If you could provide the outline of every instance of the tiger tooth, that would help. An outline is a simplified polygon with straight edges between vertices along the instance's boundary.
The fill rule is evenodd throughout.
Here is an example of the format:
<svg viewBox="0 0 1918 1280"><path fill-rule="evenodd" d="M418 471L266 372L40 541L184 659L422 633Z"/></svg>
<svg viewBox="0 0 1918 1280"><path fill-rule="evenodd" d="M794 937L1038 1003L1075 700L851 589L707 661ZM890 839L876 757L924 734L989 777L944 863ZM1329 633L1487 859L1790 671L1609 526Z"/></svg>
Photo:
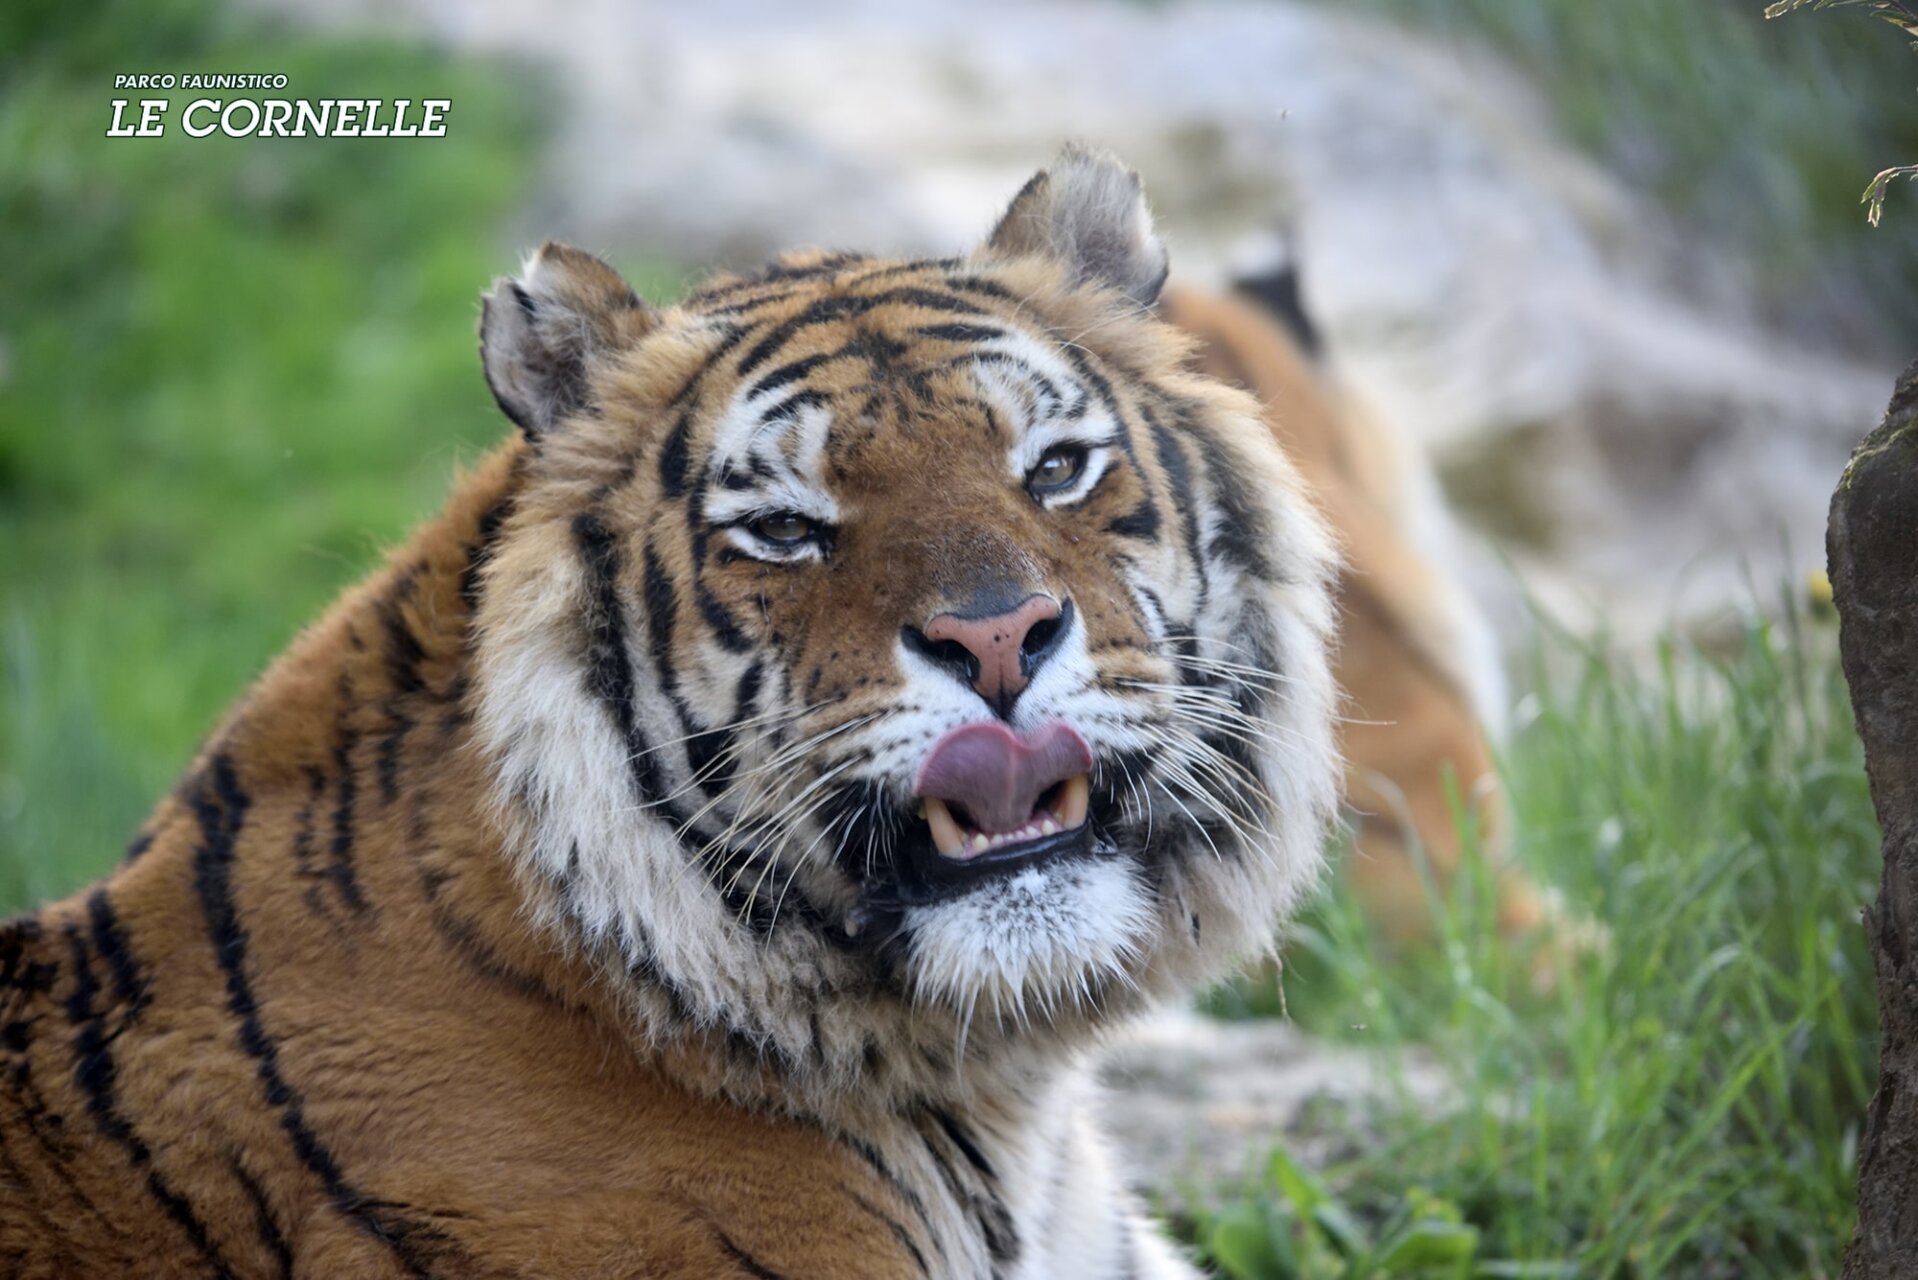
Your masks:
<svg viewBox="0 0 1918 1280"><path fill-rule="evenodd" d="M990 847L991 843L991 838L985 833L978 833L974 835L971 846L974 850L983 851Z"/></svg>
<svg viewBox="0 0 1918 1280"><path fill-rule="evenodd" d="M1059 818L1062 828L1071 829L1085 822L1089 807L1089 775L1081 774L1066 781L1060 793L1059 808Z"/></svg>
<svg viewBox="0 0 1918 1280"><path fill-rule="evenodd" d="M953 857L962 856L967 841L944 801L927 796L922 804L935 848L942 856Z"/></svg>
<svg viewBox="0 0 1918 1280"><path fill-rule="evenodd" d="M1041 822L1039 829L1040 834L1049 836L1057 833L1060 829L1057 823L1049 817L1048 817Z"/></svg>

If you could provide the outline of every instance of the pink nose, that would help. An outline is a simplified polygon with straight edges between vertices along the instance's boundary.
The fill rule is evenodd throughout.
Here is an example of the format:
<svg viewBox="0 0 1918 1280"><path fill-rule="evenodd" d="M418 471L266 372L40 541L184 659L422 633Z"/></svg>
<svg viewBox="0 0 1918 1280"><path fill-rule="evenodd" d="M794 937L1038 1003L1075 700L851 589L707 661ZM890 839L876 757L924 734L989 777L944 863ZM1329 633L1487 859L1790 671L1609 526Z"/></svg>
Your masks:
<svg viewBox="0 0 1918 1280"><path fill-rule="evenodd" d="M1061 615L1060 604L1049 596L1034 594L1008 612L988 617L965 617L950 613L936 615L923 630L927 639L935 643L955 643L973 656L975 668L970 684L985 700L996 704L1018 696L1028 682L1024 658L1048 636Z"/></svg>

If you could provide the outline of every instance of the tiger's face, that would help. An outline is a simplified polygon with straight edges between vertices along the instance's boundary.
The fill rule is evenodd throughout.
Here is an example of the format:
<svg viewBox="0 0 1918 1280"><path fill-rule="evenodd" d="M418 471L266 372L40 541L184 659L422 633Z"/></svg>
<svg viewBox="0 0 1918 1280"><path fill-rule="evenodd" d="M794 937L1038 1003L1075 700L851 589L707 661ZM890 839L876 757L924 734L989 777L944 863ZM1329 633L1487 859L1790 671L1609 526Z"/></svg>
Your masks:
<svg viewBox="0 0 1918 1280"><path fill-rule="evenodd" d="M1203 978L1260 944L1312 875L1334 791L1325 536L1250 400L1185 369L1183 343L1147 311L1165 271L1134 177L1105 158L1072 151L1022 192L984 249L966 260L891 261L812 253L708 286L656 313L596 258L551 245L489 298L482 344L494 393L531 439L521 496L488 574L478 633L480 727L507 821L539 906L657 988L640 1000L651 1018L724 1027L797 1062L868 1059L876 1010L890 1008L935 1038L986 1008L1000 1027L1081 1026L1150 994Z"/></svg>

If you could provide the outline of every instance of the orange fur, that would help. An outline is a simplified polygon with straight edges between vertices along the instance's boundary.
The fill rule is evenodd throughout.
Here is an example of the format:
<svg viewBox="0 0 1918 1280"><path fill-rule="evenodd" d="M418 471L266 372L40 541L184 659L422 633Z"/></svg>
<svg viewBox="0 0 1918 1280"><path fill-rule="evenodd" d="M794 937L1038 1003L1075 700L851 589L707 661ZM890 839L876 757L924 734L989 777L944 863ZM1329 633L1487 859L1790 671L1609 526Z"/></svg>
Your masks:
<svg viewBox="0 0 1918 1280"><path fill-rule="evenodd" d="M485 822L486 780L469 755L455 690L468 638L462 579L478 548L480 517L509 490L524 447L512 443L465 481L446 512L297 640L216 736L217 746L146 825L153 845L109 883L0 933L7 1088L0 1098L0 1250L11 1275L594 1276L754 1275L741 1256L788 1275L895 1275L912 1264L888 1224L907 1215L896 1188L817 1128L700 1099L669 1080L609 1023L589 968L535 938ZM343 749L360 763L353 850L330 847L342 800L332 762ZM419 645L417 689L395 681L387 650L395 616ZM405 793L382 795L377 758L401 727ZM116 991L119 956L138 966L131 992ZM272 1043L271 1062L245 1045L250 1034Z"/></svg>

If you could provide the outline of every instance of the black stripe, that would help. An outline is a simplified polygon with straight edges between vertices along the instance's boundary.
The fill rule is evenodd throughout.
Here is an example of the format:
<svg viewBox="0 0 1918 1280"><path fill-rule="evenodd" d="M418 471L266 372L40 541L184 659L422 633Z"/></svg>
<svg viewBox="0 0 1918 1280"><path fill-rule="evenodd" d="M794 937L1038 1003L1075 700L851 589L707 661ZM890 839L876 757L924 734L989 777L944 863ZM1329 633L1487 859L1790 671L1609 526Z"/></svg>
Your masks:
<svg viewBox="0 0 1918 1280"><path fill-rule="evenodd" d="M1114 519L1106 526L1108 532L1121 536L1145 539L1155 539L1161 528L1161 519L1157 507L1148 499L1131 513Z"/></svg>
<svg viewBox="0 0 1918 1280"><path fill-rule="evenodd" d="M662 493L668 498L677 498L683 495L686 485L689 455L690 412L682 412L662 445L658 465Z"/></svg>
<svg viewBox="0 0 1918 1280"><path fill-rule="evenodd" d="M725 651L736 654L749 652L753 647L750 639L734 617L704 585L696 579L694 584L695 602L702 618L712 630L716 639Z"/></svg>
<svg viewBox="0 0 1918 1280"><path fill-rule="evenodd" d="M784 365L763 377L749 388L746 394L746 399L752 399L802 378L820 366L842 357L844 352L815 353Z"/></svg>
<svg viewBox="0 0 1918 1280"><path fill-rule="evenodd" d="M721 330L721 337L705 355L702 363L687 376L686 380L675 392L668 403L670 407L676 409L696 403L706 378L720 362L753 330L752 326L726 323L722 326L714 325L715 330Z"/></svg>
<svg viewBox="0 0 1918 1280"><path fill-rule="evenodd" d="M878 280L896 277L901 275L942 273L957 269L964 260L957 257L944 257L933 259L915 259L884 263L853 274L847 283L854 286L866 285Z"/></svg>
<svg viewBox="0 0 1918 1280"><path fill-rule="evenodd" d="M115 998L122 1007L128 1024L138 1018L150 1002L150 990L128 945L107 895L106 886L99 886L89 894L86 903L93 947L107 963Z"/></svg>
<svg viewBox="0 0 1918 1280"><path fill-rule="evenodd" d="M643 594L651 660L661 687L669 694L677 688L677 674L673 659L673 641L677 618L677 601L673 585L650 543L643 550Z"/></svg>
<svg viewBox="0 0 1918 1280"><path fill-rule="evenodd" d="M872 294L831 296L817 300L800 312L777 325L741 359L736 372L742 379L771 358L805 328L835 320L865 314L879 307L894 303L975 315L986 314L981 308L952 294L919 287L905 286Z"/></svg>
<svg viewBox="0 0 1918 1280"><path fill-rule="evenodd" d="M146 1188L170 1219L177 1224L204 1261L222 1276L231 1272L191 1204L169 1184L153 1163L151 1150L127 1117L120 1110L117 1095L117 1066L113 1054L114 1037L106 1032L104 1014L93 1007L99 989L86 946L76 925L67 925L63 935L68 943L76 983L64 1006L70 1023L77 1030L72 1044L74 1082L84 1098L88 1112L101 1134L122 1148L132 1165L144 1173Z"/></svg>
<svg viewBox="0 0 1918 1280"><path fill-rule="evenodd" d="M830 403L831 397L822 391L806 389L794 393L762 413L760 421L767 424L788 421L796 417L802 409Z"/></svg>
<svg viewBox="0 0 1918 1280"><path fill-rule="evenodd" d="M126 848L123 858L124 863L131 863L139 859L151 845L154 837L151 831L143 831L136 835Z"/></svg>
<svg viewBox="0 0 1918 1280"><path fill-rule="evenodd" d="M290 1280L294 1272L294 1260L290 1246L275 1218L263 1188L246 1170L236 1154L230 1157L229 1166L234 1177L239 1183L253 1209L256 1228L264 1245L274 1258L278 1276Z"/></svg>
<svg viewBox="0 0 1918 1280"><path fill-rule="evenodd" d="M320 1181L335 1209L368 1235L384 1244L409 1275L425 1278L431 1274L420 1257L415 1236L431 1241L436 1234L383 1211L345 1178L336 1161L305 1120L303 1099L281 1075L278 1044L266 1031L245 969L249 937L233 897L232 874L237 842L251 801L239 784L231 761L224 753L216 754L192 804L201 830L194 858L195 886L217 963L224 974L228 1011L237 1021L236 1038L240 1048L253 1061L266 1103L279 1113L280 1123L301 1163Z"/></svg>
<svg viewBox="0 0 1918 1280"><path fill-rule="evenodd" d="M960 292L971 293L1001 301L1013 302L1018 300L1013 292L1004 285L996 281L976 276L948 276L943 281L944 287Z"/></svg>
<svg viewBox="0 0 1918 1280"><path fill-rule="evenodd" d="M422 563L409 568L398 577L391 588L376 604L376 612L382 627L385 644L384 655L387 673L395 688L400 694L416 694L424 688L420 668L426 657L423 646L405 618L403 607L417 592L418 576L428 568Z"/></svg>
<svg viewBox="0 0 1918 1280"><path fill-rule="evenodd" d="M357 913L362 913L368 908L359 886L354 862L355 818L358 784L352 757L361 735L350 724L351 709L355 695L350 676L343 671L338 681L335 738L333 759L338 785L338 795L332 821L333 829L329 847L330 862L324 873L337 890L344 904Z"/></svg>
<svg viewBox="0 0 1918 1280"><path fill-rule="evenodd" d="M469 613L477 611L481 599L483 571L493 552L501 526L513 507L513 495L509 492L498 498L483 511L478 519L475 538L468 546L466 563L462 569L460 591Z"/></svg>
<svg viewBox="0 0 1918 1280"><path fill-rule="evenodd" d="M321 914L326 910L318 882L324 874L313 867L315 815L325 792L326 775L318 765L309 764L303 767L309 792L296 816L294 835L291 848L296 875L304 881L309 881L303 897L308 909Z"/></svg>
<svg viewBox="0 0 1918 1280"><path fill-rule="evenodd" d="M1006 330L993 327L958 323L948 323L920 327L914 331L918 336L948 341L971 343L982 343L1005 337Z"/></svg>
<svg viewBox="0 0 1918 1280"><path fill-rule="evenodd" d="M21 915L0 924L0 991L13 991L27 998L51 992L59 971L57 961L41 958L33 946L44 937L44 927L37 916Z"/></svg>
<svg viewBox="0 0 1918 1280"><path fill-rule="evenodd" d="M405 738L415 722L397 703L402 698L422 692L425 686L420 669L426 656L423 646L404 616L403 606L417 591L418 576L428 568L423 562L406 569L375 607L383 631L385 667L396 694L384 700L383 709L389 720L389 727L379 742L376 757L376 772L383 803L390 805L398 800L400 755Z"/></svg>
<svg viewBox="0 0 1918 1280"><path fill-rule="evenodd" d="M627 646L624 609L618 593L619 551L613 534L597 514L589 512L577 516L572 524L576 547L586 568L589 607L585 615L586 638L585 675L588 692L606 708L628 749L630 773L639 800L650 805L669 793L659 760L639 730L635 718L636 682Z"/></svg>
<svg viewBox="0 0 1918 1280"><path fill-rule="evenodd" d="M1118 443L1130 461L1137 467L1137 456L1131 434L1129 421L1122 412L1116 395L1109 380L1095 367L1089 354L1076 344L1062 344L1062 352L1083 380L1090 384L1095 394L1111 416L1118 431Z"/></svg>
<svg viewBox="0 0 1918 1280"><path fill-rule="evenodd" d="M702 730L680 695L674 645L678 613L677 598L672 581L650 542L643 550L643 591L651 661L659 684L675 711L682 739L688 739Z"/></svg>
<svg viewBox="0 0 1918 1280"><path fill-rule="evenodd" d="M930 1135L921 1134L921 1139L959 1202L969 1207L992 1259L998 1263L1011 1262L1019 1256L1022 1246L1018 1231L1010 1212L998 1193L997 1179L989 1162L970 1135L957 1120L939 1107L926 1107L948 1139L982 1177L984 1184L979 1192L965 1191Z"/></svg>
<svg viewBox="0 0 1918 1280"><path fill-rule="evenodd" d="M1215 502L1225 518L1220 521L1206 550L1212 556L1234 562L1260 580L1270 582L1277 580L1277 572L1266 550L1271 538L1267 522L1223 444L1204 431L1193 431L1193 435L1200 447Z"/></svg>
<svg viewBox="0 0 1918 1280"><path fill-rule="evenodd" d="M1039 418L1075 422L1084 417L1088 398L1083 388L1074 387L1076 397L1070 404L1050 376L1035 367L1024 357L1002 350L991 349L959 355L947 362L949 368L966 365L976 368L987 367L1012 369L1032 385L1042 403L1037 410Z"/></svg>
<svg viewBox="0 0 1918 1280"><path fill-rule="evenodd" d="M978 1172L996 1185L997 1176L992 1166L971 1136L955 1117L942 1108L929 1106L928 1110L948 1138Z"/></svg>
<svg viewBox="0 0 1918 1280"><path fill-rule="evenodd" d="M24 1056L12 1063L5 1082L12 1091L17 1113L25 1123L27 1134L37 1147L44 1166L77 1205L86 1211L110 1236L120 1234L120 1228L111 1222L79 1182L70 1166L74 1153L73 1136L64 1116L50 1109L33 1076L30 1063ZM24 1055L27 1047L23 1043L18 1051Z"/></svg>
<svg viewBox="0 0 1918 1280"><path fill-rule="evenodd" d="M926 1275L927 1265L924 1255L903 1224L850 1188L841 1188L844 1194L860 1209L886 1227L896 1240L912 1257L921 1275Z"/></svg>
<svg viewBox="0 0 1918 1280"><path fill-rule="evenodd" d="M732 785L738 762L730 757L736 749L737 730L733 727L753 714L763 675L761 663L753 662L742 674L736 686L732 713L726 726L694 735L688 742L688 758L696 777L702 779L708 792L722 791Z"/></svg>
<svg viewBox="0 0 1918 1280"><path fill-rule="evenodd" d="M453 911L440 895L442 883L431 869L418 865L423 894L428 900L430 916L443 941L480 976L529 1001L573 1011L577 1009L535 975L518 969L493 952L474 924ZM419 864L419 850L414 850L415 862Z"/></svg>
<svg viewBox="0 0 1918 1280"><path fill-rule="evenodd" d="M758 1280L782 1280L780 1273L773 1271L747 1253L716 1224L709 1224L722 1250L733 1263L748 1275Z"/></svg>
<svg viewBox="0 0 1918 1280"><path fill-rule="evenodd" d="M838 251L805 266L795 266L776 262L752 273L722 279L696 290L686 298L684 305L690 308L702 307L705 303L722 301L743 292L775 284L783 284L809 280L831 275L846 267L865 261L865 255L848 251Z"/></svg>
<svg viewBox="0 0 1918 1280"><path fill-rule="evenodd" d="M643 926L636 926L638 930L637 942L639 958L630 962L627 972L657 988L667 1004L669 1014L674 1021L682 1025L699 1021L699 1011L681 984L666 972L659 960L657 948Z"/></svg>
<svg viewBox="0 0 1918 1280"><path fill-rule="evenodd" d="M1201 547L1197 500L1190 463L1183 444L1146 405L1141 408L1160 463L1166 475L1174 507L1179 516L1188 555L1198 576L1199 598L1202 605L1209 593L1209 577Z"/></svg>
<svg viewBox="0 0 1918 1280"><path fill-rule="evenodd" d="M916 1217L928 1241L938 1248L937 1238L932 1231L925 1203L918 1193L895 1174L875 1147L855 1136L845 1135L842 1139L848 1147L871 1167L911 1210ZM923 1271L926 1263L921 1258L920 1264Z"/></svg>
<svg viewBox="0 0 1918 1280"><path fill-rule="evenodd" d="M406 736L414 724L412 718L400 710L389 700L383 706L389 720L389 728L381 738L376 753L376 775L380 789L382 804L391 805L399 799L400 753Z"/></svg>

